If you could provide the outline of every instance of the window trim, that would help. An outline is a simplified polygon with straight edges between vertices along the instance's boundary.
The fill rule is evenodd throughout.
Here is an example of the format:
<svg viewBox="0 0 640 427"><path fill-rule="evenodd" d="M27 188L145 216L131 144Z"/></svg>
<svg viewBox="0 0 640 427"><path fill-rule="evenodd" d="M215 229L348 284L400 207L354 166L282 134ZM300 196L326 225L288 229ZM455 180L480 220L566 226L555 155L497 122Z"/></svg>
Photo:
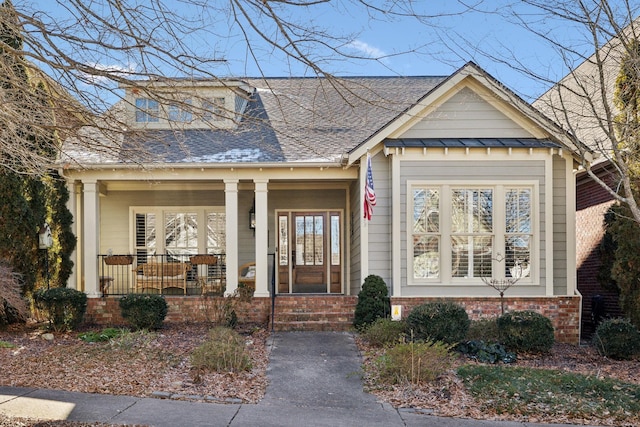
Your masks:
<svg viewBox="0 0 640 427"><path fill-rule="evenodd" d="M206 231L201 233L201 230L206 230L207 219L207 215L212 212L219 213L226 213L225 206L130 206L129 211L130 226L129 241L130 253L136 253L136 214L143 214L154 213L156 220L156 253L161 254L166 254L167 252L165 245L166 239L164 222L166 213L184 213L193 212L197 213L198 231L198 253L202 254L207 253L209 249L207 245L207 235ZM220 248L223 254L227 248Z"/></svg>
<svg viewBox="0 0 640 427"><path fill-rule="evenodd" d="M177 103L169 103L166 110L167 121L171 123L184 123L188 124L194 122L192 107L193 109L193 103L191 99L187 98L182 100Z"/></svg>
<svg viewBox="0 0 640 427"><path fill-rule="evenodd" d="M160 103L156 100L146 97L136 97L134 100L134 121L137 123L158 123L160 120ZM138 103L140 101L144 101L144 107L139 106ZM155 105L153 108L148 105L153 102Z"/></svg>
<svg viewBox="0 0 640 427"><path fill-rule="evenodd" d="M473 189L487 188L492 189L494 196L493 206L494 244L494 258L498 252L503 256L505 255L505 236L507 235L505 227L506 216L505 207L505 196L508 189L518 188L531 190L531 252L530 259L531 269L529 277L518 280L518 284L531 285L538 283L541 264L540 255L541 241L542 237L540 231L540 183L536 180L493 181L489 180L454 180L450 181L434 180L406 180L406 202L405 225L403 234L406 240L406 277L408 286L444 285L449 286L486 286L480 278L459 278L451 276L451 190L457 188ZM413 272L414 267L413 242L413 188L428 187L437 188L440 192L440 276L436 278L415 278ZM504 264L494 260L492 266L495 278L505 278Z"/></svg>
<svg viewBox="0 0 640 427"><path fill-rule="evenodd" d="M226 97L222 96L217 96L215 97L208 98L202 102L203 113L202 116L202 121L207 122L218 122L226 120L225 108L226 102Z"/></svg>

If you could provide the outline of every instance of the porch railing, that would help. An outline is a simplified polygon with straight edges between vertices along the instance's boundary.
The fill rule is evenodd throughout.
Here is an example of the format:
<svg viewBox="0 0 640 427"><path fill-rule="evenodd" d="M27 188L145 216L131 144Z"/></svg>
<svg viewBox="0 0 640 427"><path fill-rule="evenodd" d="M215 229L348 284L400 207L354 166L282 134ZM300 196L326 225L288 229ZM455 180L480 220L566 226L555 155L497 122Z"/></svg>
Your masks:
<svg viewBox="0 0 640 427"><path fill-rule="evenodd" d="M226 259L225 254L180 254L144 255L110 255L102 254L97 256L99 261L99 289L104 296L113 295L125 295L131 293L160 293L168 295L183 295L222 294L226 286ZM153 273L153 277L148 276Z"/></svg>

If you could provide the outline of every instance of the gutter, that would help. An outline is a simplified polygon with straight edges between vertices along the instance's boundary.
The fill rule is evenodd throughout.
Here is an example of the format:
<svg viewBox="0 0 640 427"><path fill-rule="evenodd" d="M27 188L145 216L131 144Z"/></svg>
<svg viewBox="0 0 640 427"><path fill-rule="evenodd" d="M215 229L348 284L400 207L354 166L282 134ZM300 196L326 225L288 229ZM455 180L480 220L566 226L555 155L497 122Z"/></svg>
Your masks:
<svg viewBox="0 0 640 427"><path fill-rule="evenodd" d="M264 168L268 169L305 168L343 168L345 163L342 157L339 162L300 162L278 163L254 163L248 162L226 163L191 163L187 162L173 163L160 163L126 164L118 163L114 164L102 163L87 163L74 167L65 168L60 166L58 169L62 174L66 170L86 170L119 169L123 170L144 169L248 169L260 169Z"/></svg>

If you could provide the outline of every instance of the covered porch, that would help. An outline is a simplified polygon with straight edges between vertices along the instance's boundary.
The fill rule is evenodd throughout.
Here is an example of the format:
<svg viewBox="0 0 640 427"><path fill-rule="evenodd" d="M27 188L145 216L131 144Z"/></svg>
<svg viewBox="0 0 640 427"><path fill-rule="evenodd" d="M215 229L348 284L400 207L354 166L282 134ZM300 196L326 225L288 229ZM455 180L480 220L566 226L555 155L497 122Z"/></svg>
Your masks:
<svg viewBox="0 0 640 427"><path fill-rule="evenodd" d="M351 295L352 282L361 283L360 277L351 281L353 229L353 219L349 220L358 169L308 168L271 170L267 179L264 171L247 168L233 171L234 178L225 178L229 171L179 169L155 170L144 180L134 170L88 171L70 177L70 209L74 214L78 245L75 261L76 267L69 285L83 291L91 298L141 292L180 296L231 294L240 286L248 285L254 288L254 297L270 297L274 288L278 294L313 293ZM325 175L322 180L310 179L310 175L317 175L319 171ZM206 175L211 179L194 179Z"/></svg>

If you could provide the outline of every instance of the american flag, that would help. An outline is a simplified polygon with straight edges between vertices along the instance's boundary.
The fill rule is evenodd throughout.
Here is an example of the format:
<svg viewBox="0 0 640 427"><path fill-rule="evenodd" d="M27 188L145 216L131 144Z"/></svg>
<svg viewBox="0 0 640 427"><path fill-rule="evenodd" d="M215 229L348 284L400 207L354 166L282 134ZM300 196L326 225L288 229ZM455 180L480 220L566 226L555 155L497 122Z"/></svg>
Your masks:
<svg viewBox="0 0 640 427"><path fill-rule="evenodd" d="M374 189L373 177L372 175L371 158L369 154L367 154L367 171L366 182L364 192L364 218L370 221L373 213L373 208L376 204L376 197Z"/></svg>

